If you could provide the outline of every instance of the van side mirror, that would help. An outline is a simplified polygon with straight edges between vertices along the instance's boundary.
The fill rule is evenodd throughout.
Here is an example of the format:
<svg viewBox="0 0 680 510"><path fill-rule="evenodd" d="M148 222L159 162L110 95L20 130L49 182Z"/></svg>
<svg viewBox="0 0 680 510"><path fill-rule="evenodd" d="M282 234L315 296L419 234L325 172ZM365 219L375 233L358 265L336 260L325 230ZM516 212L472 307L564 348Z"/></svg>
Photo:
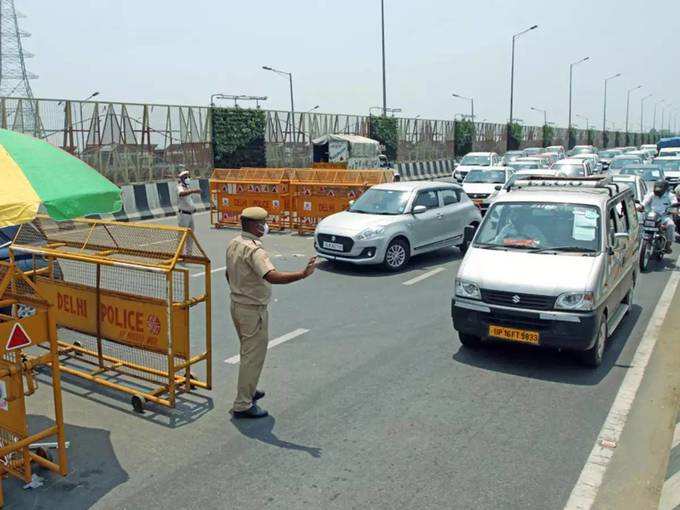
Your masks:
<svg viewBox="0 0 680 510"><path fill-rule="evenodd" d="M614 233L614 249L620 249L624 247L629 238L629 234L624 232Z"/></svg>
<svg viewBox="0 0 680 510"><path fill-rule="evenodd" d="M423 205L418 205L412 208L412 214L415 214L413 215L421 214L427 211L427 207Z"/></svg>
<svg viewBox="0 0 680 510"><path fill-rule="evenodd" d="M356 200L350 200L349 202L349 206L352 207L354 205L355 201Z"/></svg>

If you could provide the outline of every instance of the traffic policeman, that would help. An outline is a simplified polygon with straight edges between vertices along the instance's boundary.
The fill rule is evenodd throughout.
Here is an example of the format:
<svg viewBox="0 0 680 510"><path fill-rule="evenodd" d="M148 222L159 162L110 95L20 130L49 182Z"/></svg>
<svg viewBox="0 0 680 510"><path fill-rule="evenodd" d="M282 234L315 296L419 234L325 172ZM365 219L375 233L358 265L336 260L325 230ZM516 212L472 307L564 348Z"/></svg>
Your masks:
<svg viewBox="0 0 680 510"><path fill-rule="evenodd" d="M231 315L240 343L240 363L236 398L233 405L232 413L235 418L262 418L269 414L255 403L266 394L256 388L265 359L269 340L268 321L268 306L271 295L271 284L289 284L306 278L314 272L316 260L313 256L304 269L297 272L281 272L276 270L262 244L260 238L268 233L269 229L266 220L268 212L261 207L251 207L243 210L241 216L242 232L229 243L226 252L226 277L230 287L231 299Z"/></svg>
<svg viewBox="0 0 680 510"><path fill-rule="evenodd" d="M182 170L178 175L178 183L177 187L178 197L178 226L188 228L194 231L194 220L193 215L196 209L194 204L192 195L201 193L201 189L197 188L193 189L189 187L189 179L190 175L187 170ZM187 237L185 248L185 255L191 255L193 247L193 237Z"/></svg>

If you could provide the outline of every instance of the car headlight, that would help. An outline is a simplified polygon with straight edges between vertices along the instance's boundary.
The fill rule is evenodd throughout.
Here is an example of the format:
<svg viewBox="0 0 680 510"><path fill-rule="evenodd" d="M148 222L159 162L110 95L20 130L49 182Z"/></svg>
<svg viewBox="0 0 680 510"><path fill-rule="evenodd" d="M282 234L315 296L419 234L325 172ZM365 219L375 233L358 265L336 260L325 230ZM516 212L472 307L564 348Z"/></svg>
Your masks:
<svg viewBox="0 0 680 510"><path fill-rule="evenodd" d="M384 234L385 228L381 226L377 227L370 227L365 229L359 233L356 237L357 240L366 240L375 238L380 236Z"/></svg>
<svg viewBox="0 0 680 510"><path fill-rule="evenodd" d="M472 299L481 300L481 293L478 285L472 282L469 282L464 280L456 279L455 284L455 292L456 296L461 297Z"/></svg>
<svg viewBox="0 0 680 510"><path fill-rule="evenodd" d="M561 294L557 299L555 303L555 309L574 310L592 310L594 306L594 297L592 292L570 292Z"/></svg>

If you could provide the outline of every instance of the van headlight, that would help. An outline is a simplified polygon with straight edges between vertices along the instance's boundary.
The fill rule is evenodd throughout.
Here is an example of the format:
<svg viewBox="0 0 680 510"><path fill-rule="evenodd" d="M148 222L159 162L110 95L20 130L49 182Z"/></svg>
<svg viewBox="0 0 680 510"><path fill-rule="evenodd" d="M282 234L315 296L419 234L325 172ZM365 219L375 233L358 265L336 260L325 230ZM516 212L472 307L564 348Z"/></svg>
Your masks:
<svg viewBox="0 0 680 510"><path fill-rule="evenodd" d="M456 279L455 284L455 292L456 296L470 299L481 300L481 293L478 285L472 282L465 281L465 280Z"/></svg>
<svg viewBox="0 0 680 510"><path fill-rule="evenodd" d="M593 310L594 306L594 297L592 292L570 292L561 294L557 299L555 303L555 308L565 310L581 310L586 311Z"/></svg>
<svg viewBox="0 0 680 510"><path fill-rule="evenodd" d="M381 236L385 233L385 228L381 226L377 227L370 227L365 229L359 233L356 237L357 240L366 240L376 238Z"/></svg>

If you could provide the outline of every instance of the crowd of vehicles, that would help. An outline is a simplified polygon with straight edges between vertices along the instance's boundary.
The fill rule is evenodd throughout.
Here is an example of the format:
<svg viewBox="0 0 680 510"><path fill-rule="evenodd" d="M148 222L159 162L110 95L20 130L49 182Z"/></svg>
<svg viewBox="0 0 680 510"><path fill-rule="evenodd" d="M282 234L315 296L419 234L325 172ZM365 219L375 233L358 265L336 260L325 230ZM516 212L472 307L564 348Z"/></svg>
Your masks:
<svg viewBox="0 0 680 510"><path fill-rule="evenodd" d="M680 138L675 145L656 146L624 147L599 151L591 145L577 146L567 152L560 146L509 151L502 156L492 152L472 152L463 157L452 173L453 182L401 182L373 186L343 212L328 217L319 223L314 236L317 254L329 260L357 264L382 264L388 271L400 271L415 255L455 245L465 254L457 275L451 309L453 324L463 345L471 348L490 341L510 341L579 352L584 362L595 367L602 362L605 343L631 309L640 272L648 270L652 260L661 260L670 249L668 218L678 218L675 198L660 210L651 193L662 183L664 188L680 185Z"/></svg>

